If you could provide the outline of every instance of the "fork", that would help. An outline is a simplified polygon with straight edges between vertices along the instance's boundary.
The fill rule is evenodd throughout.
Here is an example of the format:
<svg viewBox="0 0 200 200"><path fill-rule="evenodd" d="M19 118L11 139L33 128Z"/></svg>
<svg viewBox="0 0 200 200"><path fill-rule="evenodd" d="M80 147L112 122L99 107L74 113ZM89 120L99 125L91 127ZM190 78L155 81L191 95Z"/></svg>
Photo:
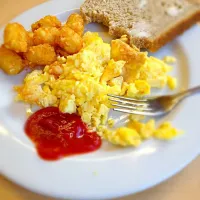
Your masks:
<svg viewBox="0 0 200 200"><path fill-rule="evenodd" d="M144 99L137 99L121 96L116 95L108 94L110 102L111 101L112 101L111 105L113 106L115 111L118 111L131 114L135 114L149 116L157 116L164 115L168 113L174 109L179 103L187 97L193 95L197 93L200 93L200 86L198 86L172 95L158 96L148 98Z"/></svg>

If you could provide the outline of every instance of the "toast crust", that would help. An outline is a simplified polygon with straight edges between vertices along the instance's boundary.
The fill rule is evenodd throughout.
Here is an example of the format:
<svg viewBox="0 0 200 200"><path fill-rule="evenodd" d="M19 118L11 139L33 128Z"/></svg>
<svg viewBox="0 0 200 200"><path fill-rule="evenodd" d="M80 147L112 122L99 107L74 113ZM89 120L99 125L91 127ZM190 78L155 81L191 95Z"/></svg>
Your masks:
<svg viewBox="0 0 200 200"><path fill-rule="evenodd" d="M134 43L137 47L141 48L145 48L152 52L154 52L156 51L166 44L171 41L176 37L184 33L184 32L195 24L199 21L200 21L200 10L194 13L190 16L184 19L180 22L178 23L170 29L166 31L159 35L156 39L152 40L152 41L147 38L140 39L136 39L134 42L132 39L131 43Z"/></svg>

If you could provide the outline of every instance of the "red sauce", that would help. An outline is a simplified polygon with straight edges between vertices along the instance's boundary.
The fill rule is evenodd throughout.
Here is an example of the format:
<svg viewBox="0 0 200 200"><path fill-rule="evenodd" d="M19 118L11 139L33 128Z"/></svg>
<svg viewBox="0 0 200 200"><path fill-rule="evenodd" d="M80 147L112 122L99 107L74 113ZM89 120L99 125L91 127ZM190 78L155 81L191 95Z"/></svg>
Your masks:
<svg viewBox="0 0 200 200"><path fill-rule="evenodd" d="M34 143L36 147L38 153L40 157L46 160L56 160L68 155L79 154L93 151L98 149L101 145L101 139L96 132L88 132L86 125L82 121L78 115L74 114L61 113L58 108L54 107L49 107L40 110L31 115L27 121L25 125L25 131L27 135Z"/></svg>

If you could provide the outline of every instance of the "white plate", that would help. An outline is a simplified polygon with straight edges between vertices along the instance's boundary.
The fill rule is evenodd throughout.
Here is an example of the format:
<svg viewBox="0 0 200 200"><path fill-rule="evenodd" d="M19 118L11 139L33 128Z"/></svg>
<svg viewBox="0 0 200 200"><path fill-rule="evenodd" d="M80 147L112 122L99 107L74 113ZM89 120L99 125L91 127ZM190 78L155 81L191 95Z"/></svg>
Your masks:
<svg viewBox="0 0 200 200"><path fill-rule="evenodd" d="M89 154L70 157L54 162L47 162L40 159L37 154L32 143L24 133L23 126L26 118L24 104L12 102L15 94L12 89L13 85L21 83L23 78L24 74L15 77L7 76L0 72L0 92L1 96L0 105L0 172L15 182L30 190L50 196L77 199L90 199L113 198L137 192L146 189L155 185L175 174L184 167L200 153L200 137L198 125L199 125L199 117L195 117L200 111L199 103L200 99L198 96L189 98L175 112L161 120L171 120L175 126L185 131L184 135L170 142L165 142L153 140L146 141L138 149L130 148L125 149L114 147L106 143L103 146L99 151ZM173 55L177 57L178 61L173 74L178 77L180 87L190 87L200 84L199 78L200 70L199 66L200 31L200 27L195 26L182 36L160 50L155 56L160 57L167 55ZM67 1L65 0L59 0L55 1L51 1L29 10L13 20L22 24L29 30L31 23L45 15L52 14L57 15L63 22L72 10L80 7L82 0ZM98 25L91 24L87 29L101 32L101 35L105 36L105 29ZM111 113L116 117L118 115Z"/></svg>

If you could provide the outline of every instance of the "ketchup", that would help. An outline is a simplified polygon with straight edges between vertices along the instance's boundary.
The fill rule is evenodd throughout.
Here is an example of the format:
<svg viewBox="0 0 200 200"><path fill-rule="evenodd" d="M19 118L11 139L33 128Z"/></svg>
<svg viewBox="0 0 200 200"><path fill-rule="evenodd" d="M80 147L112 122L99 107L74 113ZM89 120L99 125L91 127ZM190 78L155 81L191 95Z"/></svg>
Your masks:
<svg viewBox="0 0 200 200"><path fill-rule="evenodd" d="M34 143L36 147L38 153L40 157L46 160L56 160L69 155L85 153L94 151L100 148L101 144L101 139L96 132L88 132L86 124L83 123L81 119L78 115L74 114L61 113L57 107L49 107L40 110L31 115L27 121L25 125L25 131L27 135Z"/></svg>

